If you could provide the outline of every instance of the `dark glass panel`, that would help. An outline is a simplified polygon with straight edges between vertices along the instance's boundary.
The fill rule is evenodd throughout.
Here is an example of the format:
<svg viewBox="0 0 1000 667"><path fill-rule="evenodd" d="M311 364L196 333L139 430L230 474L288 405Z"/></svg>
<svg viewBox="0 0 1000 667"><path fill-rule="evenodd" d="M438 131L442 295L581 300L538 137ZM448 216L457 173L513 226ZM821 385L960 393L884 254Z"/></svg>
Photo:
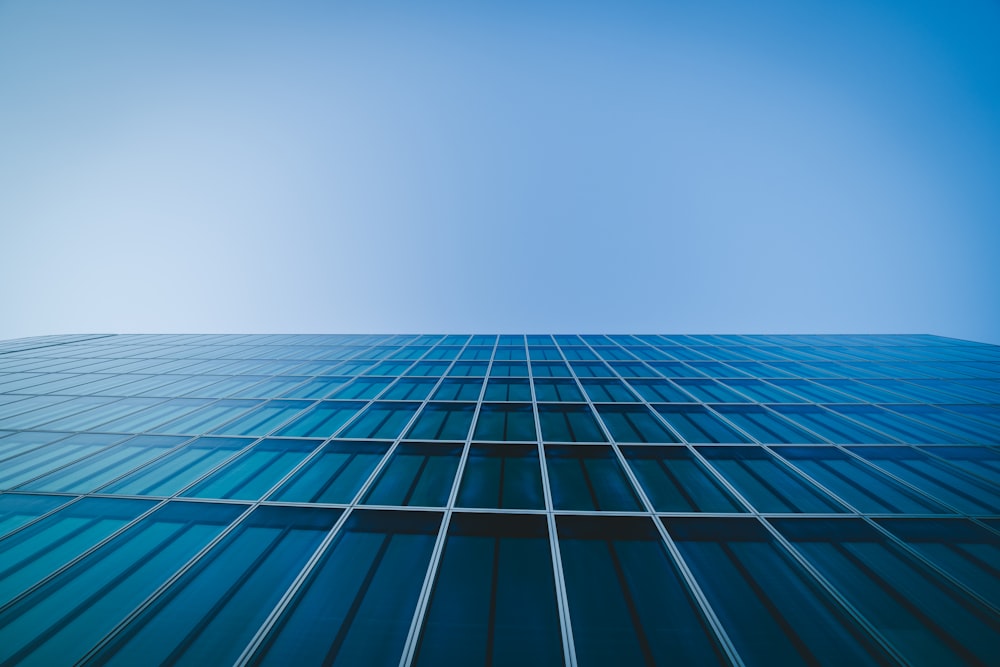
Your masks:
<svg viewBox="0 0 1000 667"><path fill-rule="evenodd" d="M473 444L470 449L457 499L457 506L468 507L522 509L544 509L544 502L537 447L533 445L487 445Z"/></svg>
<svg viewBox="0 0 1000 667"><path fill-rule="evenodd" d="M389 448L387 443L333 441L324 446L322 450L278 489L269 499L278 501L347 504L351 502Z"/></svg>
<svg viewBox="0 0 1000 667"><path fill-rule="evenodd" d="M630 446L621 449L656 512L745 512L738 502L687 447L648 447Z"/></svg>
<svg viewBox="0 0 1000 667"><path fill-rule="evenodd" d="M640 511L641 507L637 498L611 447L607 446L545 446L546 465L555 509L574 510L628 511Z"/></svg>
<svg viewBox="0 0 1000 667"><path fill-rule="evenodd" d="M399 445L364 498L364 503L374 505L445 506L448 500L462 448L458 446L404 443Z"/></svg>

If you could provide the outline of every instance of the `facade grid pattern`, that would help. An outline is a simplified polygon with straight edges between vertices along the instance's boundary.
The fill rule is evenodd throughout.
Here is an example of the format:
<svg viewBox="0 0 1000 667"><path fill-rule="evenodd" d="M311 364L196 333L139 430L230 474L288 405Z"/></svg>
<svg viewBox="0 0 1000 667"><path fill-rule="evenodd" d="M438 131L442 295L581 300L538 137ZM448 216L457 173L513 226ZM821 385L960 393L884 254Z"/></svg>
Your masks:
<svg viewBox="0 0 1000 667"><path fill-rule="evenodd" d="M468 664L999 665L1000 652L1000 347L926 335L500 335L85 335L0 341L0 664L464 665Z"/></svg>

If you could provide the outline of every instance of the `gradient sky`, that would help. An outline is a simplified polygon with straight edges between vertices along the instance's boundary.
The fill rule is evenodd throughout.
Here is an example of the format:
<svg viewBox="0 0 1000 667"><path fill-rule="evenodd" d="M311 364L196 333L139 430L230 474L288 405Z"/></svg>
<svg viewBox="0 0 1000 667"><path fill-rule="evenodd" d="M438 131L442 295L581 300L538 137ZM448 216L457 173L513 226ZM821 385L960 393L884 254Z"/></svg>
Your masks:
<svg viewBox="0 0 1000 667"><path fill-rule="evenodd" d="M1000 3L984 0L849 0L604 2L171 2L0 0L0 338L72 332L658 332L701 333L918 332L1000 343Z"/></svg>

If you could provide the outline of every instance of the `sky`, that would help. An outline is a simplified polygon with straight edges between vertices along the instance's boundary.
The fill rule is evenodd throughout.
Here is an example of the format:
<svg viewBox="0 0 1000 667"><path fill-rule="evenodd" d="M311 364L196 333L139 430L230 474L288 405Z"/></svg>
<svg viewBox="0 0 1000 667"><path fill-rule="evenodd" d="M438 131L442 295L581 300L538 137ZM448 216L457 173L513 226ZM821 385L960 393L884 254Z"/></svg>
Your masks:
<svg viewBox="0 0 1000 667"><path fill-rule="evenodd" d="M984 0L764 0L412 2L114 1L0 0L0 339L47 334L95 332L293 332L930 333L1000 344L1000 3Z"/></svg>

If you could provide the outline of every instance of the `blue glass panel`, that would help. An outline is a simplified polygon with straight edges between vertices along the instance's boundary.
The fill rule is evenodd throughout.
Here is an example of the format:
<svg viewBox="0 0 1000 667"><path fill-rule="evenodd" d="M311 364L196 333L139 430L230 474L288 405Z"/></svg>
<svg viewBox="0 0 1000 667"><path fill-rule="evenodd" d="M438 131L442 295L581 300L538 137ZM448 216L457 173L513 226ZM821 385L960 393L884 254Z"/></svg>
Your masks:
<svg viewBox="0 0 1000 667"><path fill-rule="evenodd" d="M565 363L559 362L533 362L531 364L531 372L534 377L572 377L569 368Z"/></svg>
<svg viewBox="0 0 1000 667"><path fill-rule="evenodd" d="M165 436L138 436L123 443L103 451L99 455L91 456L57 470L22 486L26 490L57 492L88 493L161 455L183 442L184 438Z"/></svg>
<svg viewBox="0 0 1000 667"><path fill-rule="evenodd" d="M237 505L186 503L174 502L145 518L68 569L63 571L0 612L0 661L24 665L74 664L141 602L160 586L246 508ZM109 502L134 504L131 500L104 500Z"/></svg>
<svg viewBox="0 0 1000 667"><path fill-rule="evenodd" d="M433 591L420 637L415 661L416 665L482 664L495 665L559 665L563 662L553 573L545 519L540 516L457 514L452 519Z"/></svg>
<svg viewBox="0 0 1000 667"><path fill-rule="evenodd" d="M663 521L739 653L747 665L882 665L895 664L878 647L815 583L784 551L755 519L677 518Z"/></svg>
<svg viewBox="0 0 1000 667"><path fill-rule="evenodd" d="M324 398L328 396L336 390L344 385L350 379L345 377L316 377L310 379L302 384L295 387L283 395L285 398Z"/></svg>
<svg viewBox="0 0 1000 667"><path fill-rule="evenodd" d="M400 512L356 510L293 599L250 662L254 665L347 665L396 666L399 662L440 522L440 514L425 512Z"/></svg>
<svg viewBox="0 0 1000 667"><path fill-rule="evenodd" d="M0 489L15 487L25 482L41 476L48 472L92 455L122 440L122 436L116 436L93 434L78 434L62 440L24 453L6 460L0 468Z"/></svg>
<svg viewBox="0 0 1000 667"><path fill-rule="evenodd" d="M25 524L70 501L72 497L64 496L32 495L26 494L6 493L0 495L0 537L1 537Z"/></svg>
<svg viewBox="0 0 1000 667"><path fill-rule="evenodd" d="M643 443L676 443L680 440L664 426L645 406L602 405L597 408L598 412L611 434L614 440L618 442Z"/></svg>
<svg viewBox="0 0 1000 667"><path fill-rule="evenodd" d="M677 379L677 385L700 401L707 402L744 403L749 402L746 397L730 389L723 383L708 379Z"/></svg>
<svg viewBox="0 0 1000 667"><path fill-rule="evenodd" d="M706 665L725 664L696 606L691 599L650 518L560 516L557 520L561 555L578 664L585 666L675 664Z"/></svg>
<svg viewBox="0 0 1000 667"><path fill-rule="evenodd" d="M738 502L687 447L644 447L630 446L621 449L656 512L745 512Z"/></svg>
<svg viewBox="0 0 1000 667"><path fill-rule="evenodd" d="M64 433L36 432L15 432L3 436L0 440L0 460L8 459L51 443L68 435Z"/></svg>
<svg viewBox="0 0 1000 667"><path fill-rule="evenodd" d="M546 379L545 378L539 379L535 378L534 383L535 391L537 400L543 402L582 402L585 400L577 384L572 380Z"/></svg>
<svg viewBox="0 0 1000 667"><path fill-rule="evenodd" d="M729 379L722 383L755 401L765 403L796 403L805 402L805 399L758 379Z"/></svg>
<svg viewBox="0 0 1000 667"><path fill-rule="evenodd" d="M607 446L545 446L546 462L554 508L566 510L641 511L640 504L612 449Z"/></svg>
<svg viewBox="0 0 1000 667"><path fill-rule="evenodd" d="M871 405L852 405L848 406L832 406L831 409L849 418L853 419L903 442L912 443L934 443L961 442L962 439L932 427Z"/></svg>
<svg viewBox="0 0 1000 667"><path fill-rule="evenodd" d="M988 664L996 661L996 641L1000 628L997 615L910 557L870 526L859 520L786 520L773 520L775 525L841 593L863 614L874 621L881 632L905 658L915 665Z"/></svg>
<svg viewBox="0 0 1000 667"><path fill-rule="evenodd" d="M978 478L968 475L940 460L908 447L852 447L851 450L876 465L910 483L941 501L964 512L975 514L995 514L1000 512L1000 489Z"/></svg>
<svg viewBox="0 0 1000 667"><path fill-rule="evenodd" d="M491 378L487 385L484 399L488 401L531 401L531 387L528 379L517 379Z"/></svg>
<svg viewBox="0 0 1000 667"><path fill-rule="evenodd" d="M221 400L198 409L178 419L157 426L150 430L157 433L178 434L203 434L221 425L259 405L262 401L250 400Z"/></svg>
<svg viewBox="0 0 1000 667"><path fill-rule="evenodd" d="M950 519L908 519L880 519L876 521L935 565L996 607L1000 609L1000 570L996 567L1000 560L1000 536L968 520Z"/></svg>
<svg viewBox="0 0 1000 667"><path fill-rule="evenodd" d="M832 442L840 444L859 443L872 443L895 442L887 435L878 433L831 411L818 406L806 405L797 406L791 405L772 405L774 410Z"/></svg>
<svg viewBox="0 0 1000 667"><path fill-rule="evenodd" d="M258 500L317 447L318 441L275 439L262 441L191 488L184 492L184 496L193 497L250 500Z"/></svg>
<svg viewBox="0 0 1000 667"><path fill-rule="evenodd" d="M531 405L507 404L483 404L480 410L474 434L474 439L489 441L535 441L537 437L533 409Z"/></svg>
<svg viewBox="0 0 1000 667"><path fill-rule="evenodd" d="M860 511L871 513L945 513L950 512L938 503L900 483L834 447L781 447L773 450L788 460Z"/></svg>
<svg viewBox="0 0 1000 667"><path fill-rule="evenodd" d="M796 512L817 513L840 512L847 511L844 507L763 449L754 447L703 447L698 449L752 505L762 512L769 513Z"/></svg>
<svg viewBox="0 0 1000 667"><path fill-rule="evenodd" d="M479 379L450 379L443 381L434 395L434 400L467 401L477 401L482 391L483 384L483 380Z"/></svg>
<svg viewBox="0 0 1000 667"><path fill-rule="evenodd" d="M294 502L333 503L347 504L351 502L389 448L387 443L333 441L324 446L321 452L300 469L271 496L271 500Z"/></svg>
<svg viewBox="0 0 1000 667"><path fill-rule="evenodd" d="M199 438L151 463L100 489L101 493L111 494L134 495L170 496L183 489L220 463L251 443L251 439L221 438Z"/></svg>
<svg viewBox="0 0 1000 667"><path fill-rule="evenodd" d="M328 437L336 432L364 406L364 402L334 401L325 401L318 404L311 410L277 432L277 435L301 437Z"/></svg>
<svg viewBox="0 0 1000 667"><path fill-rule="evenodd" d="M587 405L567 405L538 405L538 412L543 437L546 441L565 442L603 442L607 440L601 431L599 426L590 409Z"/></svg>
<svg viewBox="0 0 1000 667"><path fill-rule="evenodd" d="M306 508L260 507L208 553L92 657L93 663L110 665L165 664L220 665L233 663L339 516L340 510Z"/></svg>
<svg viewBox="0 0 1000 667"><path fill-rule="evenodd" d="M762 407L754 406L722 405L712 405L713 408L731 422L742 429L759 442L764 444L783 443L822 443L822 439L815 435L807 432L786 419Z"/></svg>
<svg viewBox="0 0 1000 667"><path fill-rule="evenodd" d="M630 380L630 384L634 387L645 400L649 402L694 402L692 397L672 383L666 380Z"/></svg>
<svg viewBox="0 0 1000 667"><path fill-rule="evenodd" d="M74 559L99 543L156 505L153 501L85 498L12 535L0 543L0 606L4 605ZM61 505L67 498L58 498Z"/></svg>
<svg viewBox="0 0 1000 667"><path fill-rule="evenodd" d="M463 507L522 509L544 509L544 502L537 447L532 445L481 445L473 444L470 449L456 503Z"/></svg>
<svg viewBox="0 0 1000 667"><path fill-rule="evenodd" d="M359 399L368 400L376 397L393 382L392 379L365 377L360 377L340 388L330 395L330 398L343 399Z"/></svg>
<svg viewBox="0 0 1000 667"><path fill-rule="evenodd" d="M989 480L1000 488L1000 451L983 447L974 447L952 446L950 447L922 447L922 451L928 452L945 460L952 465L958 467L967 472Z"/></svg>
<svg viewBox="0 0 1000 667"><path fill-rule="evenodd" d="M597 380L585 379L580 382L591 400L595 402L636 402L639 400L636 396L622 381L613 379Z"/></svg>
<svg viewBox="0 0 1000 667"><path fill-rule="evenodd" d="M151 407L162 402L162 399L152 398L130 397L106 404L56 420L47 422L45 428L51 430L83 431L92 429L104 423L119 419L143 409Z"/></svg>
<svg viewBox="0 0 1000 667"><path fill-rule="evenodd" d="M404 378L396 381L383 395L383 398L389 400L404 400L421 401L426 399L437 383L437 379L416 379Z"/></svg>
<svg viewBox="0 0 1000 667"><path fill-rule="evenodd" d="M276 428L289 420L295 415L314 404L307 401L273 400L227 424L215 430L215 433L226 435L263 436L268 434Z"/></svg>
<svg viewBox="0 0 1000 667"><path fill-rule="evenodd" d="M695 405L655 405L654 407L673 428L678 433L688 442L696 443L717 442L726 442L737 443L748 442L747 438L738 432L713 413L701 406Z"/></svg>
<svg viewBox="0 0 1000 667"><path fill-rule="evenodd" d="M424 407L405 437L412 439L441 440L456 440L463 441L467 438L475 412L475 403L429 403Z"/></svg>
<svg viewBox="0 0 1000 667"><path fill-rule="evenodd" d="M450 494L462 449L460 446L404 443L399 445L364 498L364 503L369 505L434 506L445 506Z"/></svg>

